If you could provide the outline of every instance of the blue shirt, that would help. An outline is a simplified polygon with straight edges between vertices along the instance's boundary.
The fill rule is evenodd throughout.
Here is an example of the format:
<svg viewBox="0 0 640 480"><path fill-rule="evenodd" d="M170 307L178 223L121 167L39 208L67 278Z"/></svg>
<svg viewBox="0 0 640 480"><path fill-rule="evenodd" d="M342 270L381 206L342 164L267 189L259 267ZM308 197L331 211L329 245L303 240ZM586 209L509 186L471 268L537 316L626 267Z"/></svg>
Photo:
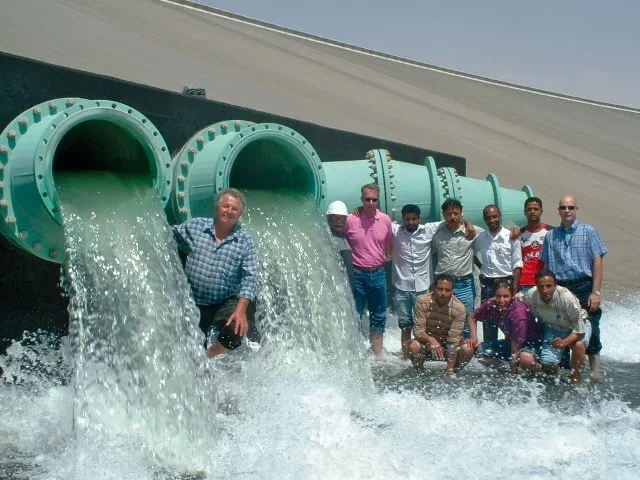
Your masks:
<svg viewBox="0 0 640 480"><path fill-rule="evenodd" d="M592 266L595 259L606 254L608 251L594 226L574 221L570 228L566 228L561 225L550 230L544 240L541 259L556 276L558 280L567 281L593 276Z"/></svg>
<svg viewBox="0 0 640 480"><path fill-rule="evenodd" d="M179 249L187 252L185 272L191 287L194 302L199 305L210 305L219 303L233 296L254 300L257 292L257 275L258 269L257 252L250 233L237 224L229 235L218 246L212 229L214 218L192 218L179 225L173 227L174 238Z"/></svg>

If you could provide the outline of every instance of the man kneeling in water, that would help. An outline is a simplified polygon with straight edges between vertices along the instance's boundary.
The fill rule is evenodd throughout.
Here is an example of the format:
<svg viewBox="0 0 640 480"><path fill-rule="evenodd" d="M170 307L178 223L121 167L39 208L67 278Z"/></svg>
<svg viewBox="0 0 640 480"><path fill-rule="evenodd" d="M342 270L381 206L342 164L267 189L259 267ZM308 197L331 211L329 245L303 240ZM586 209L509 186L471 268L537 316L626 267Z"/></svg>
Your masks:
<svg viewBox="0 0 640 480"><path fill-rule="evenodd" d="M514 297L510 285L505 281L499 281L495 287L495 297L488 299L477 308L469 319L469 325L472 343L477 350L476 355L480 362L488 366L497 367L501 366L503 361L510 361L512 374L518 372L519 350L525 346L532 348L540 345L542 340L542 324L536 322L527 305ZM493 321L504 334L506 339L486 341L479 345L477 334L477 321L488 321Z"/></svg>
<svg viewBox="0 0 640 480"><path fill-rule="evenodd" d="M543 342L540 348L523 348L520 354L520 368L532 372L542 371L546 373L556 374L564 348L571 348L571 382L579 385L584 366L585 354L591 333L591 326L588 320L588 313L581 308L579 301L567 288L558 286L554 273L548 270L542 270L536 277L536 287L526 292L522 292L517 295L529 308L535 316L543 325Z"/></svg>
<svg viewBox="0 0 640 480"><path fill-rule="evenodd" d="M215 218L192 218L173 228L174 238L179 249L187 253L185 272L191 288L193 297L200 311L200 328L205 334L206 355L211 358L238 347L252 326L248 316L251 312L250 305L255 298L257 290L258 267L257 254L251 234L240 226L238 221L246 206L245 196L237 189L226 189L218 193L215 204L216 212Z"/></svg>
<svg viewBox="0 0 640 480"><path fill-rule="evenodd" d="M451 376L466 364L472 357L474 348L470 341L464 339L463 332L466 316L465 306L453 295L454 278L450 275L442 273L436 276L434 291L418 296L414 309L414 333L415 339L409 344L409 356L416 368L422 368L425 360L431 360L446 361L446 375Z"/></svg>

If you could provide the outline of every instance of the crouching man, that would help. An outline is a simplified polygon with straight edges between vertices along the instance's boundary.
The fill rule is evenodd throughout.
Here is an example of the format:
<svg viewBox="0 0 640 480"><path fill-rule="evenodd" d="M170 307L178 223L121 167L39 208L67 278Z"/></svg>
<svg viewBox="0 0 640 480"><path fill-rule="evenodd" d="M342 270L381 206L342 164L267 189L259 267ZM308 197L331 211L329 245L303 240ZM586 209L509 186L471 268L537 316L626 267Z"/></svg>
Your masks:
<svg viewBox="0 0 640 480"><path fill-rule="evenodd" d="M585 354L591 333L591 326L588 320L588 313L581 308L579 301L567 288L558 286L555 274L548 270L544 270L536 275L536 287L526 292L521 292L518 296L529 308L537 320L543 323L543 342L540 348L523 348L520 353L519 364L522 369L531 372L538 372L541 368L544 373L556 374L564 348L571 348L571 381L574 385L580 383L585 360Z"/></svg>
<svg viewBox="0 0 640 480"><path fill-rule="evenodd" d="M450 376L454 374L468 362L475 351L470 341L464 339L463 333L466 317L466 308L453 294L454 277L447 274L438 274L435 279L434 291L419 296L414 307L414 338L409 346L409 354L415 368L422 368L425 360L446 361L446 375Z"/></svg>

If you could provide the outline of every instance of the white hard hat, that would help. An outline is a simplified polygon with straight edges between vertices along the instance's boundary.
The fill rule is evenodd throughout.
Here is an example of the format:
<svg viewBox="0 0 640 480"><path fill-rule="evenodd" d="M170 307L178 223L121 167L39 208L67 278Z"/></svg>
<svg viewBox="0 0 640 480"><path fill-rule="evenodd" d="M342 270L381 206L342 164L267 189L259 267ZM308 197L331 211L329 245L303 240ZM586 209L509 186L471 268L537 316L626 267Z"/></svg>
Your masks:
<svg viewBox="0 0 640 480"><path fill-rule="evenodd" d="M346 206L344 202L338 200L333 202L329 204L328 209L326 213L326 215L342 215L346 216L348 215L348 211Z"/></svg>

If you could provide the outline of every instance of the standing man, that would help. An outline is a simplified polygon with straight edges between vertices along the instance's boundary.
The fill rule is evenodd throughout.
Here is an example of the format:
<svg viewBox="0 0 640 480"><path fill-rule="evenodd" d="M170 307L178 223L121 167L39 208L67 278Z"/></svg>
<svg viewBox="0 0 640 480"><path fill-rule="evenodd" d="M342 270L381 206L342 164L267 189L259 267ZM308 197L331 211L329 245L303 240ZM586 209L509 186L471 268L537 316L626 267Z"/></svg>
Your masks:
<svg viewBox="0 0 640 480"><path fill-rule="evenodd" d="M462 205L459 200L450 198L443 203L441 208L444 220L444 224L439 227L434 236L432 243L432 251L434 259L434 275L449 274L453 279L453 294L465 306L467 318L473 313L476 294L475 284L473 276L473 261L474 255L473 238L469 239L467 235L462 217ZM469 338L468 326L465 321L465 337Z"/></svg>
<svg viewBox="0 0 640 480"><path fill-rule="evenodd" d="M345 237L345 226L348 215L348 211L344 202L338 200L329 204L326 214L328 224L337 248L341 256L348 275L350 285L353 286L353 277L354 273L352 251L351 247Z"/></svg>
<svg viewBox="0 0 640 480"><path fill-rule="evenodd" d="M414 314L414 334L415 338L409 345L410 357L416 368L421 368L426 359L442 361L446 361L446 375L450 376L454 374L469 361L474 351L470 340L465 341L463 331L467 315L465 307L453 294L453 277L446 274L436 275L434 291L419 296L416 302Z"/></svg>
<svg viewBox="0 0 640 480"><path fill-rule="evenodd" d="M600 353L602 346L600 339L601 297L600 291L603 277L603 258L608 251L597 231L592 225L582 223L577 220L578 207L576 199L569 194L560 199L558 210L561 221L561 225L552 229L547 235L544 243L541 257L547 268L555 274L559 284L568 288L580 301L581 306L588 312L592 331L587 352L593 377L600 378Z"/></svg>
<svg viewBox="0 0 640 480"><path fill-rule="evenodd" d="M173 227L174 238L179 249L187 253L185 272L191 288L193 298L200 311L200 320L199 325L205 336L206 355L211 358L238 347L249 330L248 307L255 299L257 291L257 277L258 267L257 254L251 234L240 226L238 221L246 206L245 196L237 189L227 189L219 192L216 198L216 218L192 218L179 225ZM217 335L216 341L209 340Z"/></svg>
<svg viewBox="0 0 640 480"><path fill-rule="evenodd" d="M378 209L380 189L377 184L366 184L361 189L361 199L363 207L359 215L350 214L346 220L345 236L352 248L354 273L353 282L353 289L357 312L362 317L366 302L370 316L370 343L373 354L377 357L381 357L383 352L383 338L386 322L387 298L387 290L386 273L384 268L387 253L391 250L392 227L390 217Z"/></svg>
<svg viewBox="0 0 640 480"><path fill-rule="evenodd" d="M500 282L506 282L513 291L518 291L522 265L521 246L519 240L511 240L511 231L503 227L501 222L502 216L499 207L495 205L487 205L483 210L483 217L488 229L479 234L474 243L474 248L481 262L480 274L481 294L482 303L495 296L496 285ZM498 337L498 327L494 319L486 319L483 323L483 341L495 341Z"/></svg>
<svg viewBox="0 0 640 480"><path fill-rule="evenodd" d="M525 200L524 207L524 212L528 222L526 226L521 229L520 240L521 245L523 266L519 286L520 291L525 291L534 287L536 275L543 270L544 262L540 259L546 234L552 228L541 220L541 216L543 212L542 200L537 197L530 197Z"/></svg>
<svg viewBox="0 0 640 480"><path fill-rule="evenodd" d="M398 324L401 331L401 343L404 359L409 359L409 346L413 324L413 310L417 297L427 292L432 282L431 245L434 234L441 222L420 224L420 208L413 204L407 204L401 210L403 225L392 223L392 280L393 290L392 299L394 312L398 317Z"/></svg>
<svg viewBox="0 0 640 480"><path fill-rule="evenodd" d="M522 369L532 372L536 372L541 368L546 373L557 373L558 367L565 348L571 348L571 380L573 384L579 384L584 366L585 351L588 347L591 328L586 312L581 308L578 299L566 288L557 285L556 277L551 271L543 270L536 276L536 287L528 291L519 293L518 298L528 306L537 321L541 322L543 326L543 344L539 347L525 347L520 351L519 362Z"/></svg>

